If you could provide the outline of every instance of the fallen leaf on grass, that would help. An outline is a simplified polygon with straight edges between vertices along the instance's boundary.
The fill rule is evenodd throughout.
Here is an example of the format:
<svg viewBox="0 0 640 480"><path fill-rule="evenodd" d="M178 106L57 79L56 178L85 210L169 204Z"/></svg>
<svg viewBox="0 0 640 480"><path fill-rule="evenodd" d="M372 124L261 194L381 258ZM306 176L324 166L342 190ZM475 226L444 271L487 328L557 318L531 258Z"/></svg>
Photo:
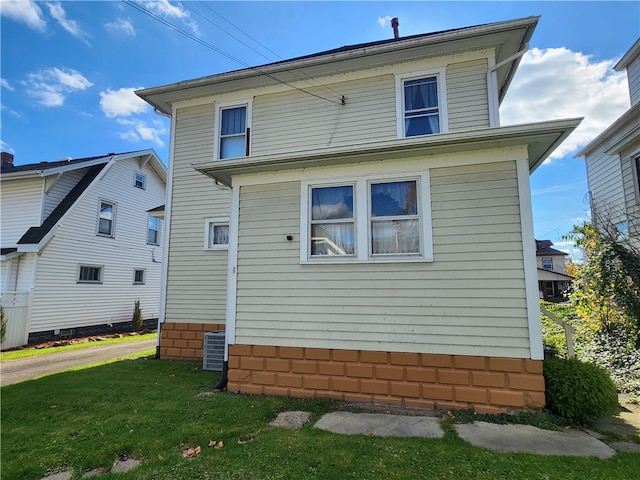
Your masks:
<svg viewBox="0 0 640 480"><path fill-rule="evenodd" d="M198 446L194 448L190 447L184 450L183 451L183 457L187 458L193 458L199 455L202 451L200 446Z"/></svg>
<svg viewBox="0 0 640 480"><path fill-rule="evenodd" d="M252 437L239 437L237 441L238 444L245 444L253 441L255 439Z"/></svg>
<svg viewBox="0 0 640 480"><path fill-rule="evenodd" d="M376 432L374 431L373 431L369 433L369 437L374 437L376 436Z"/></svg>
<svg viewBox="0 0 640 480"><path fill-rule="evenodd" d="M208 445L209 447L213 447L215 449L219 449L223 448L224 444L223 441L220 441L210 440Z"/></svg>

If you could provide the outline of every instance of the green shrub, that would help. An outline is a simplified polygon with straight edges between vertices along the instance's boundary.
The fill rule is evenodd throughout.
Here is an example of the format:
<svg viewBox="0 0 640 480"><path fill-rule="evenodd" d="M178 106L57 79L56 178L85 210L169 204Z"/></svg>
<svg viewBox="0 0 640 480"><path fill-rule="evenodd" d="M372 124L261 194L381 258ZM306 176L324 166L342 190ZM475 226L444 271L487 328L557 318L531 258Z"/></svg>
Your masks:
<svg viewBox="0 0 640 480"><path fill-rule="evenodd" d="M132 326L133 330L137 332L142 330L143 324L142 310L141 309L139 300L136 300L134 306L134 310L132 318Z"/></svg>
<svg viewBox="0 0 640 480"><path fill-rule="evenodd" d="M573 425L585 425L597 418L608 415L616 411L618 405L618 401L616 388L609 375L603 368L574 359L561 359L553 358L544 360L544 372L547 408L553 413L557 414Z"/></svg>

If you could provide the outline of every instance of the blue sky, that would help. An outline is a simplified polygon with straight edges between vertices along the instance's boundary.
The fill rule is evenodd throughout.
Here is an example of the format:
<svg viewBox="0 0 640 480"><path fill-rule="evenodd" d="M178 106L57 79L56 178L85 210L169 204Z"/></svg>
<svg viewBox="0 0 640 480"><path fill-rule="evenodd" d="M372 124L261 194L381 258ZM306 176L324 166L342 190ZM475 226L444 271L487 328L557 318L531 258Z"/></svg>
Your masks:
<svg viewBox="0 0 640 480"><path fill-rule="evenodd" d="M1 150L14 153L16 165L152 148L166 164L168 159L169 123L133 94L136 89L152 87L286 59L352 44L392 38L391 17L399 17L401 37L537 15L542 17L500 111L502 125L584 116L582 126L531 177L535 237L552 240L559 249L572 249L561 238L588 215L586 171L583 159L575 158L575 153L629 108L628 84L624 72L613 72L613 66L640 35L640 1L572 2L391 1L316 2L306 1L270 2L150 1L95 1L41 2L0 0Z"/></svg>

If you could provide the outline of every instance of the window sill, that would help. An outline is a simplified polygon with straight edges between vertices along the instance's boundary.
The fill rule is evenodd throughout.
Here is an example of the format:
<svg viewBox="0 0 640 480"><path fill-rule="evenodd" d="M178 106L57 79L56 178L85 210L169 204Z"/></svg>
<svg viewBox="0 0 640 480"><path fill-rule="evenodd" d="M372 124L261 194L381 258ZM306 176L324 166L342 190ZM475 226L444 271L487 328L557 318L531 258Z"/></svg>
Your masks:
<svg viewBox="0 0 640 480"><path fill-rule="evenodd" d="M311 259L300 261L300 264L305 265L324 265L329 264L333 265L340 264L365 264L398 263L433 263L433 257L413 256L410 257L377 257L365 259L349 258L325 258Z"/></svg>

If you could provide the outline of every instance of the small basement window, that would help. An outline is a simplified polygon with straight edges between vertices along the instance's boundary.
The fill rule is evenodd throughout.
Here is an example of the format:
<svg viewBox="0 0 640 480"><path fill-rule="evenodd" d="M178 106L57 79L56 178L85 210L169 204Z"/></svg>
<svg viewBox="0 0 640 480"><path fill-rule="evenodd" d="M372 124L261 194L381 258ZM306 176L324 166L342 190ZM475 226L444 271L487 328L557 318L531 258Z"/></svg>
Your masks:
<svg viewBox="0 0 640 480"><path fill-rule="evenodd" d="M135 269L134 272L134 277L133 284L136 285L145 284L145 270L143 269Z"/></svg>
<svg viewBox="0 0 640 480"><path fill-rule="evenodd" d="M78 272L78 278L77 283L102 283L103 275L103 266L87 265L80 265Z"/></svg>

